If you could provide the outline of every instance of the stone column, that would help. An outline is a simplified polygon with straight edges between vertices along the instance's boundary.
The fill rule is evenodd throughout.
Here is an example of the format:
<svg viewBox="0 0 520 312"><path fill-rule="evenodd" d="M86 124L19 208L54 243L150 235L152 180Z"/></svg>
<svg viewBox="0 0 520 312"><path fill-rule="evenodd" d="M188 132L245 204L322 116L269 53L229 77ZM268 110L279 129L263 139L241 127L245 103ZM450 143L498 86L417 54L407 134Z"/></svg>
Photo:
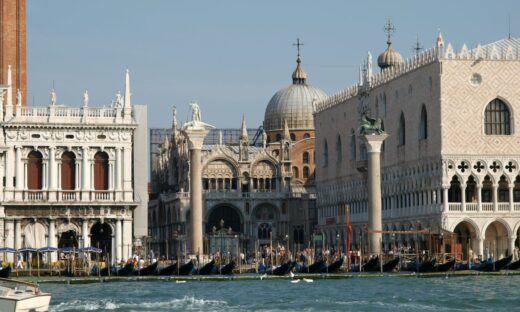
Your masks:
<svg viewBox="0 0 520 312"><path fill-rule="evenodd" d="M478 237L476 238L477 244L477 250L476 254L482 258L480 259L484 259L484 238Z"/></svg>
<svg viewBox="0 0 520 312"><path fill-rule="evenodd" d="M480 212L482 211L482 186L481 184L477 184L476 186L477 196L477 211Z"/></svg>
<svg viewBox="0 0 520 312"><path fill-rule="evenodd" d="M89 152L89 148L85 146L84 145L82 155L82 201L89 201L90 199L89 193L90 189L90 171Z"/></svg>
<svg viewBox="0 0 520 312"><path fill-rule="evenodd" d="M514 254L515 246L515 241L517 237L516 235L512 235L508 240L509 244L508 245L508 249L509 255Z"/></svg>
<svg viewBox="0 0 520 312"><path fill-rule="evenodd" d="M21 248L22 238L21 228L21 224L20 220L15 220L14 223L15 231L14 248L18 249Z"/></svg>
<svg viewBox="0 0 520 312"><path fill-rule="evenodd" d="M498 184L493 184L492 187L492 197L493 207L493 211L496 212L498 211Z"/></svg>
<svg viewBox="0 0 520 312"><path fill-rule="evenodd" d="M89 237L88 224L88 219L83 219L82 222L82 232L83 246L80 247L89 247L90 245Z"/></svg>
<svg viewBox="0 0 520 312"><path fill-rule="evenodd" d="M14 159L13 150L14 149L10 148L6 151L5 164L5 171L6 181L5 192L6 190L5 196L5 200L8 201L12 200L14 198L13 193L13 180L14 172L13 174L14 165L13 167Z"/></svg>
<svg viewBox="0 0 520 312"><path fill-rule="evenodd" d="M509 187L508 192L509 190L509 211L512 212L513 212L514 208L514 183L511 183L507 186Z"/></svg>
<svg viewBox="0 0 520 312"><path fill-rule="evenodd" d="M442 186L443 190L443 198L444 212L448 212L449 210L449 203L448 199L449 195L448 194L449 186L444 185Z"/></svg>
<svg viewBox="0 0 520 312"><path fill-rule="evenodd" d="M121 176L122 178L121 163L122 163L121 158L121 148L116 146L115 172L115 182L116 200L121 200L122 198L121 193L122 187L122 183Z"/></svg>
<svg viewBox="0 0 520 312"><path fill-rule="evenodd" d="M23 175L24 171L24 163L22 162L21 151L21 147L16 145L15 150L15 173L16 181L15 190L17 191L15 194L15 199L17 200L21 200L22 198L22 191L24 187L24 179ZM8 166L12 165L13 164L8 164Z"/></svg>
<svg viewBox="0 0 520 312"><path fill-rule="evenodd" d="M204 255L203 242L203 224L204 220L203 215L202 194L201 155L201 149L204 139L208 132L208 131L203 128L190 126L184 130L185 133L188 138L190 157L190 205L191 209L190 214L190 231L189 235L190 241L190 253Z"/></svg>
<svg viewBox="0 0 520 312"><path fill-rule="evenodd" d="M49 201L56 201L57 197L56 198L57 184L57 170L55 156L55 152L56 148L52 145L49 149L49 167L48 165L49 173L48 177L49 179Z"/></svg>
<svg viewBox="0 0 520 312"><path fill-rule="evenodd" d="M369 253L374 254L381 254L381 246L382 236L381 232L382 228L381 197L381 175L380 160L381 146L383 142L388 136L387 134L368 134L361 136L367 144L366 145L368 156L368 225L369 231L368 235L369 247ZM373 231L378 231L380 232L371 232Z"/></svg>
<svg viewBox="0 0 520 312"><path fill-rule="evenodd" d="M6 237L5 240L5 246L9 248L13 248L15 247L14 240L14 221L12 220L6 220L5 225L5 233ZM7 253L7 261L12 262L14 261L14 254L12 253Z"/></svg>
<svg viewBox="0 0 520 312"><path fill-rule="evenodd" d="M127 259L131 257L132 255L132 220L123 220L122 240L123 246L123 259Z"/></svg>
<svg viewBox="0 0 520 312"><path fill-rule="evenodd" d="M464 212L466 211L466 185L461 183L461 189L460 187L461 195L461 211Z"/></svg>
<svg viewBox="0 0 520 312"><path fill-rule="evenodd" d="M123 180L124 200L130 203L133 199L132 176L132 151L131 147L125 147L123 150Z"/></svg>
<svg viewBox="0 0 520 312"><path fill-rule="evenodd" d="M48 236L48 246L51 247L57 247L55 241L55 221L54 219L50 219L49 221ZM51 262L53 262L57 261L57 253L55 252L50 252Z"/></svg>
<svg viewBox="0 0 520 312"><path fill-rule="evenodd" d="M122 229L121 220L118 219L114 222L116 222L115 231L115 256L114 254L117 263L119 263L122 259L122 247L121 249L122 242L121 237L122 239Z"/></svg>

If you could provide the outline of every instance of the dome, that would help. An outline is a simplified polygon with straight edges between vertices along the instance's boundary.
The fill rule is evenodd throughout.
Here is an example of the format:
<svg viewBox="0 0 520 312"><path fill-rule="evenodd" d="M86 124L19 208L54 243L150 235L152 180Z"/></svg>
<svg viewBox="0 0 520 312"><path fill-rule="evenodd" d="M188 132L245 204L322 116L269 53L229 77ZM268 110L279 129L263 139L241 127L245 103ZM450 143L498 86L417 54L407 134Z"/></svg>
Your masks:
<svg viewBox="0 0 520 312"><path fill-rule="evenodd" d="M387 30L387 47L378 57L378 65L382 70L389 67L394 66L403 62L402 56L392 47L392 32L396 31L389 18L385 27L386 32Z"/></svg>
<svg viewBox="0 0 520 312"><path fill-rule="evenodd" d="M293 84L290 85L276 92L270 100L265 111L264 122L264 127L265 131L283 130L284 124L286 119L289 129L314 129L313 114L313 100L320 101L328 96L320 89L306 84L306 74L301 65L301 60L299 55L298 55L296 68L292 75Z"/></svg>
<svg viewBox="0 0 520 312"><path fill-rule="evenodd" d="M398 64L403 62L402 56L394 49L392 47L390 43L387 48L378 57L378 66L382 69L384 69Z"/></svg>
<svg viewBox="0 0 520 312"><path fill-rule="evenodd" d="M316 87L305 84L292 84L276 92L269 102L265 111L264 124L265 131L282 130L284 125L284 120L287 121L289 129L314 129L313 114L313 100L319 101L325 99L327 96L323 91Z"/></svg>

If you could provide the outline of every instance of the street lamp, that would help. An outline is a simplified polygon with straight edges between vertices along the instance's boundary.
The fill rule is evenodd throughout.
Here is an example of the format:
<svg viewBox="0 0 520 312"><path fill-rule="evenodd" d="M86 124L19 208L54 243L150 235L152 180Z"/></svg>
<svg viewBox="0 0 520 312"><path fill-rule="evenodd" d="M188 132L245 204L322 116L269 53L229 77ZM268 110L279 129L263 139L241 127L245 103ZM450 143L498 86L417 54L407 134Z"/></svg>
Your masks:
<svg viewBox="0 0 520 312"><path fill-rule="evenodd" d="M340 240L340 235L341 234L337 233L336 237L337 245L336 243L338 254L341 255Z"/></svg>
<svg viewBox="0 0 520 312"><path fill-rule="evenodd" d="M288 261L290 260L289 245L289 235L287 234L285 235L286 245L286 256Z"/></svg>

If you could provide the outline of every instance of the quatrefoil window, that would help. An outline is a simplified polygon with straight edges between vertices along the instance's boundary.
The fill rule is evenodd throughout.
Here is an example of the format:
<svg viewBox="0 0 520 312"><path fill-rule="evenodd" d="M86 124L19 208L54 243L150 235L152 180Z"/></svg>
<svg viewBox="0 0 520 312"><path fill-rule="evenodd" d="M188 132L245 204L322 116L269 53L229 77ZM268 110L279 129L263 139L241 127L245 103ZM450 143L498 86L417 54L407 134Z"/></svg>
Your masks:
<svg viewBox="0 0 520 312"><path fill-rule="evenodd" d="M500 166L497 162L493 162L491 166L490 167L491 170L496 173L500 168Z"/></svg>
<svg viewBox="0 0 520 312"><path fill-rule="evenodd" d="M473 167L476 171L480 173L484 168L485 170L485 166L481 163L483 162L478 161L477 162Z"/></svg>
<svg viewBox="0 0 520 312"><path fill-rule="evenodd" d="M460 171L464 173L469 167L467 163L463 161L456 167L460 170Z"/></svg>

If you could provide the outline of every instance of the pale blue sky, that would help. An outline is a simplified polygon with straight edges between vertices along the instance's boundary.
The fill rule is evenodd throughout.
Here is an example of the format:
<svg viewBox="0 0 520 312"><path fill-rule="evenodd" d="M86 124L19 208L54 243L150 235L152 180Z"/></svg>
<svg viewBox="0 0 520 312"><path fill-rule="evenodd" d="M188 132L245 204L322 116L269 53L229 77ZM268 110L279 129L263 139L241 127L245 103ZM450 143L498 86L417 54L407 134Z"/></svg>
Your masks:
<svg viewBox="0 0 520 312"><path fill-rule="evenodd" d="M404 56L410 56L417 36L424 47L432 47L440 27L446 42L453 42L458 49L464 43L474 47L478 42L486 43L506 37L508 32L508 14L511 13L511 31L514 37L520 35L520 1L439 1L324 1L246 1L92 0L27 0L28 64L28 104L48 105L49 91L54 80L60 104L77 105L81 103L83 90L88 89L92 105L109 104L117 90L122 90L125 66L131 70L133 102L148 105L149 127L169 127L171 123L171 107L177 105L179 119L187 119L189 100L199 100L203 120L219 127L239 127L242 113L246 114L249 127L258 127L262 122L265 108L271 96L279 89L291 83L291 74L295 66L296 51L292 44L299 36L305 44L302 50L303 65L308 75L308 83L320 87L329 95L357 81L358 67L370 50L375 58L386 47L383 29L387 17L391 16L397 30L394 36L394 47Z"/></svg>

